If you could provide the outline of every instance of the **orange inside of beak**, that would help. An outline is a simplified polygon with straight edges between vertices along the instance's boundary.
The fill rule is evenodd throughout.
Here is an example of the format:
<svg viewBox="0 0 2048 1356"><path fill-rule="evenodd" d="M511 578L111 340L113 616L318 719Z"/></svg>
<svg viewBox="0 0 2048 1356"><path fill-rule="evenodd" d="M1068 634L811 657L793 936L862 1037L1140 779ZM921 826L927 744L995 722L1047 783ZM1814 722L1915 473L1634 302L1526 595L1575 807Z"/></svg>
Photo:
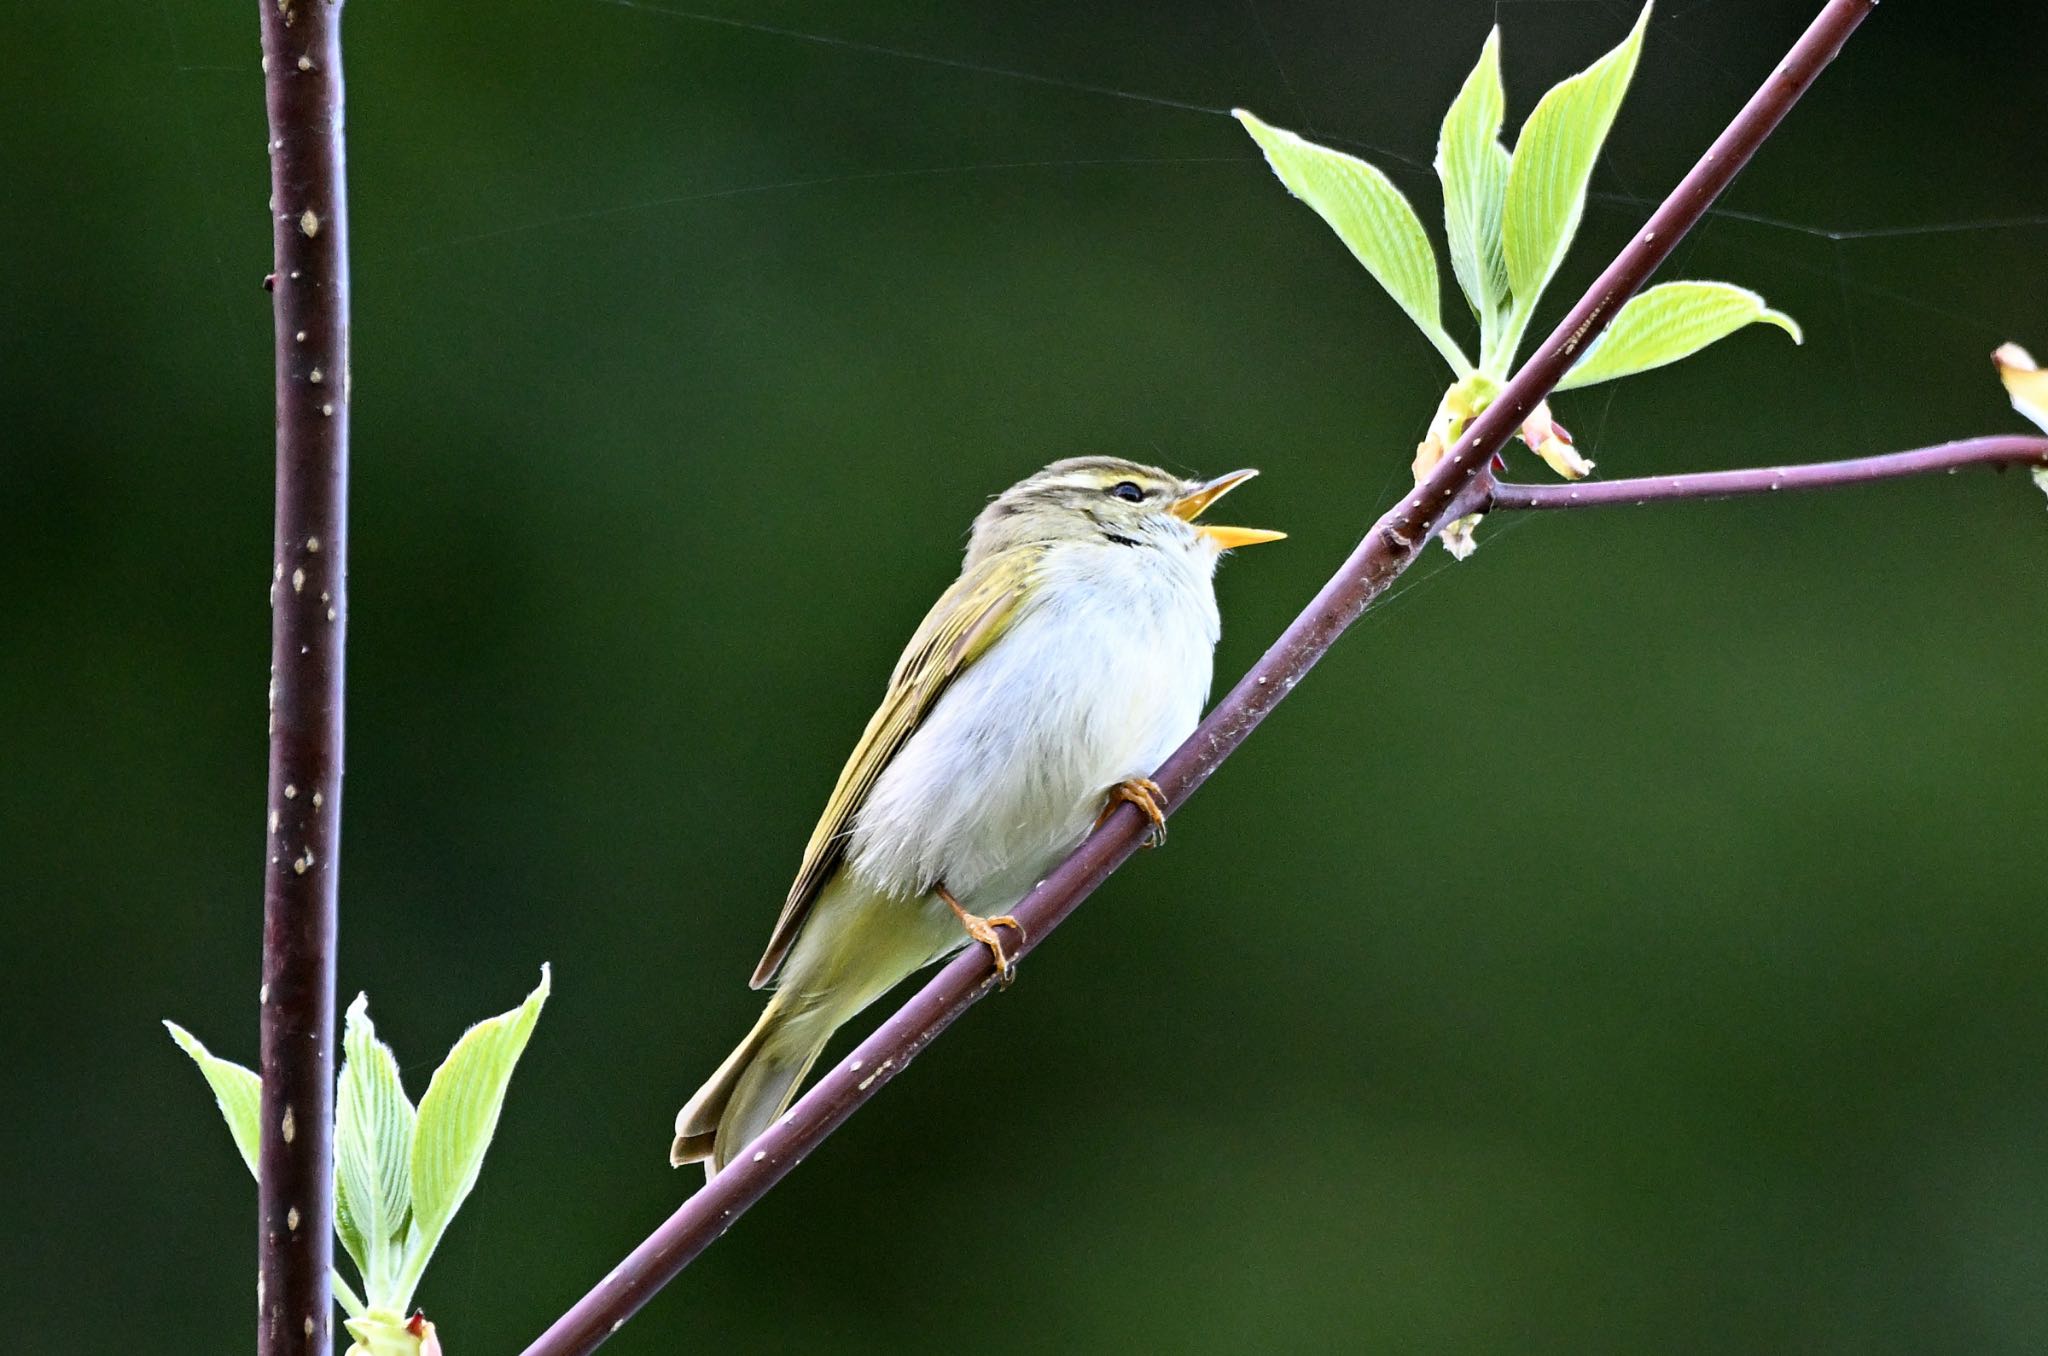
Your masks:
<svg viewBox="0 0 2048 1356"><path fill-rule="evenodd" d="M1212 503L1259 473L1254 469L1242 469L1217 477L1197 486L1173 502L1168 509L1176 516L1193 524ZM1270 530L1197 523L1197 532L1225 550L1285 539L1286 533Z"/></svg>

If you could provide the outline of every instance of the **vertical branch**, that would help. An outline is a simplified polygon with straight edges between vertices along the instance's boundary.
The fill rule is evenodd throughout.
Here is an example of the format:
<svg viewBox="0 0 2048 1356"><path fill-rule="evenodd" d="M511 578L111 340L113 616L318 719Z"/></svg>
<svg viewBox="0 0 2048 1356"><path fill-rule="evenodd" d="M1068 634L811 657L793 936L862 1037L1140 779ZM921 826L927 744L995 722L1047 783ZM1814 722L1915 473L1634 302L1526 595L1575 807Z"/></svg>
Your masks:
<svg viewBox="0 0 2048 1356"><path fill-rule="evenodd" d="M293 1356L331 1349L332 1153L336 896L342 762L349 359L343 107L339 0L260 0L275 258L273 279L276 403L276 496L260 1054L262 1094L259 1170L259 1356Z"/></svg>

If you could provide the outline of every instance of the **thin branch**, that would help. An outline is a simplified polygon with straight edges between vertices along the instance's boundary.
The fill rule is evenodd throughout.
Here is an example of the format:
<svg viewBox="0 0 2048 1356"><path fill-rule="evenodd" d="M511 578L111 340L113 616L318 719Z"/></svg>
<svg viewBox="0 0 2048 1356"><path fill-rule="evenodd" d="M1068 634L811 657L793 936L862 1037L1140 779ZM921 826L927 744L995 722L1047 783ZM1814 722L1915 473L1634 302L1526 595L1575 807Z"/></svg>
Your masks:
<svg viewBox="0 0 2048 1356"><path fill-rule="evenodd" d="M273 278L276 402L276 522L273 560L271 699L261 1012L262 1133L259 1160L259 1356L331 1351L332 1172L337 866L342 763L349 353L340 0L259 0L270 149L275 262Z"/></svg>
<svg viewBox="0 0 2048 1356"><path fill-rule="evenodd" d="M1472 483L1454 506L1456 513L1570 509L1677 501L1713 500L1778 492L1833 488L1954 471L1969 466L2048 465L2048 437L2013 435L1966 439L1913 450L1838 461L1593 482L1522 483L1482 477Z"/></svg>
<svg viewBox="0 0 2048 1356"><path fill-rule="evenodd" d="M1579 349L1595 337L1703 214L1874 6L1876 0L1832 0L1705 155L1421 487L1382 517L1319 594L1156 774L1169 805L1176 807L1201 785L1325 653L1343 631L1410 565L1461 494L1533 407L1555 386ZM596 1348L871 1096L896 1076L947 1026L995 985L991 959L985 947L963 951L750 1146L752 1152L710 1181L527 1349L524 1356L582 1356ZM1136 849L1145 820L1133 807L1122 806L1013 910L1029 932L1018 953L1033 949Z"/></svg>

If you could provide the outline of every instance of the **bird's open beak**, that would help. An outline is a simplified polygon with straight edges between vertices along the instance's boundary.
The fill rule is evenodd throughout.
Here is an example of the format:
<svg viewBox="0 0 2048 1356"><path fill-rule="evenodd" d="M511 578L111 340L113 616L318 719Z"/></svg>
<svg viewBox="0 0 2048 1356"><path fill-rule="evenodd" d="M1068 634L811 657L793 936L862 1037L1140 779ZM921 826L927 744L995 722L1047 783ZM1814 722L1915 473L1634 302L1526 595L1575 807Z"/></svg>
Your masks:
<svg viewBox="0 0 2048 1356"><path fill-rule="evenodd" d="M1170 504L1169 511L1183 520L1194 523L1207 508L1234 488L1258 474L1255 469L1243 469L1222 475L1197 486ZM1203 524L1197 524L1197 531L1222 549L1232 549L1284 539L1285 533L1271 530Z"/></svg>

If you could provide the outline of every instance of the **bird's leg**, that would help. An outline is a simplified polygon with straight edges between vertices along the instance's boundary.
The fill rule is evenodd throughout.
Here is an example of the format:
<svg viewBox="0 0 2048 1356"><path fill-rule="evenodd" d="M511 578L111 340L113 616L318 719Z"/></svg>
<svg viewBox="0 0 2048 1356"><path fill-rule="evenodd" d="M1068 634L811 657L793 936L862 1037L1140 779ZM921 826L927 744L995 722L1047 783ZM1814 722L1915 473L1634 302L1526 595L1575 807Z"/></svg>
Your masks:
<svg viewBox="0 0 2048 1356"><path fill-rule="evenodd" d="M1164 844L1167 834L1162 791L1156 782L1146 777L1128 778L1109 789L1106 803L1096 822L1097 829L1108 819L1120 802L1128 802L1136 806L1151 823L1144 842L1147 847L1156 848Z"/></svg>
<svg viewBox="0 0 2048 1356"><path fill-rule="evenodd" d="M1007 956L995 930L996 926L1006 926L1018 931L1020 944L1027 936L1022 924L1010 915L984 918L967 911L943 884L934 883L933 892L951 908L973 940L989 947L993 954L1000 984L1004 988L1009 987L1014 977L1014 969Z"/></svg>

